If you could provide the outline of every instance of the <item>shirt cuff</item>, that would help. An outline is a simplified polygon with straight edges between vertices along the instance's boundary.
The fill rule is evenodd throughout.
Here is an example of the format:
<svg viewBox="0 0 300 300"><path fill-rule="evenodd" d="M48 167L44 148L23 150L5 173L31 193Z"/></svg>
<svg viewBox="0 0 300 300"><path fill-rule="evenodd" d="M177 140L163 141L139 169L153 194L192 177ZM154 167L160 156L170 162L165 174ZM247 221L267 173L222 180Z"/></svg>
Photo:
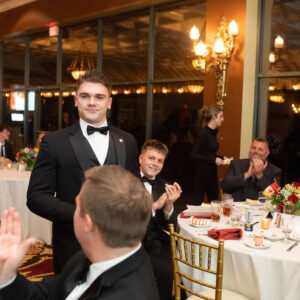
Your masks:
<svg viewBox="0 0 300 300"><path fill-rule="evenodd" d="M11 280L6 283L2 285L0 285L0 289L2 289L8 286L13 283L14 279L15 280L17 276L17 273Z"/></svg>
<svg viewBox="0 0 300 300"><path fill-rule="evenodd" d="M174 205L173 207L169 213L166 213L164 210L164 215L166 220L169 220L174 211Z"/></svg>

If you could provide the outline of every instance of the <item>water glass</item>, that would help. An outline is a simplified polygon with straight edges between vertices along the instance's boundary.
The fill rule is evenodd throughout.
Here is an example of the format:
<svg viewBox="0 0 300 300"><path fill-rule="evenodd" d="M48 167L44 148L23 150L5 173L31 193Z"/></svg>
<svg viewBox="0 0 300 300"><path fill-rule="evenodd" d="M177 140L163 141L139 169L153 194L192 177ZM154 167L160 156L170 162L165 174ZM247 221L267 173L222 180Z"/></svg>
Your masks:
<svg viewBox="0 0 300 300"><path fill-rule="evenodd" d="M220 201L215 200L211 201L211 220L214 222L218 222L220 221L221 209L221 201Z"/></svg>
<svg viewBox="0 0 300 300"><path fill-rule="evenodd" d="M238 207L232 207L231 210L231 217L230 215L231 223L232 227L240 226L240 222L242 214L242 210Z"/></svg>
<svg viewBox="0 0 300 300"><path fill-rule="evenodd" d="M292 231L293 221L293 215L285 214L281 214L281 222L280 226L281 230L284 234L285 236L284 243L288 243L288 239L289 235Z"/></svg>

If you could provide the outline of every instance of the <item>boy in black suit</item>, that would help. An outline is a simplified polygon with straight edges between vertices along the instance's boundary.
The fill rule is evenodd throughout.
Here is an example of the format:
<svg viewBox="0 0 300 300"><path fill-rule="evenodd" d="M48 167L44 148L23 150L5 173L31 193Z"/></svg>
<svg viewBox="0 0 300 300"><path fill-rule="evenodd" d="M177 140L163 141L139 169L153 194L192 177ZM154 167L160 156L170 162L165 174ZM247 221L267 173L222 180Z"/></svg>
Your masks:
<svg viewBox="0 0 300 300"><path fill-rule="evenodd" d="M21 227L19 214L12 208L3 213L0 235L0 299L14 300L39 299L67 300L76 299L101 299L118 300L122 299L151 300L159 300L158 294L150 261L141 244L141 240L145 232L151 212L152 200L149 194L139 180L127 171L118 166L103 166L93 168L85 173L85 179L80 192L76 199L76 209L74 217L75 234L82 248L68 263L63 270L56 278L46 279L39 283L30 282L17 273L17 267L30 246L34 240L31 238L21 242Z"/></svg>
<svg viewBox="0 0 300 300"><path fill-rule="evenodd" d="M91 71L80 77L77 83L77 94L75 98L75 105L78 109L80 120L72 126L47 134L43 138L35 165L31 175L27 196L27 206L34 213L53 222L52 231L53 255L54 269L56 274L60 272L65 264L80 248L74 234L72 219L75 211L75 198L80 190L85 171L95 166L107 164L119 165L135 174L138 169L138 157L136 141L132 135L119 129L107 125L106 113L111 107L112 103L110 82L101 72Z"/></svg>
<svg viewBox="0 0 300 300"><path fill-rule="evenodd" d="M167 300L172 299L172 285L173 281L170 249L168 236L163 231L163 229L168 230L168 224L170 223L177 224L176 214L174 212L174 202L179 198L182 191L178 183L169 184L164 180L158 176L163 167L165 159L168 153L168 149L166 145L157 140L153 139L154 140L149 140L142 145L141 153L139 157L140 169L140 177L149 193L152 194L153 199L152 210L152 216L145 236L143 242L144 246L150 257L153 267L161 300Z"/></svg>

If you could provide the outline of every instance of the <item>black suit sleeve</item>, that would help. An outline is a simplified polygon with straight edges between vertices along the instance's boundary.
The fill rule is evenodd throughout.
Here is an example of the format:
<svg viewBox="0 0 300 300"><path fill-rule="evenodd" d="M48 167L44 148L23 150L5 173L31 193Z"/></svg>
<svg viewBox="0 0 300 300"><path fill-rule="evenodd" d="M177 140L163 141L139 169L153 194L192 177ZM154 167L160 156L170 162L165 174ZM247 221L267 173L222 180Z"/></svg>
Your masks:
<svg viewBox="0 0 300 300"><path fill-rule="evenodd" d="M138 154L136 139L130 134L128 134L127 144L125 145L128 145L126 151L127 151L126 154L127 158L126 159L126 169L135 175L139 174Z"/></svg>
<svg viewBox="0 0 300 300"><path fill-rule="evenodd" d="M221 183L221 186L224 192L229 192L236 189L243 187L245 184L244 176L244 172L242 170L238 170L238 167L236 161L231 161L229 170L228 171L224 177Z"/></svg>
<svg viewBox="0 0 300 300"><path fill-rule="evenodd" d="M50 143L47 136L45 136L42 141L41 146L30 180L27 195L27 205L30 210L36 214L51 221L58 222L65 222L72 223L73 216L75 211L75 205L61 200L54 196L56 191L57 166L55 161L54 154L57 150L52 140Z"/></svg>
<svg viewBox="0 0 300 300"><path fill-rule="evenodd" d="M9 142L5 142L5 150L6 158L7 158L13 161L15 160L15 156L12 150L11 144Z"/></svg>

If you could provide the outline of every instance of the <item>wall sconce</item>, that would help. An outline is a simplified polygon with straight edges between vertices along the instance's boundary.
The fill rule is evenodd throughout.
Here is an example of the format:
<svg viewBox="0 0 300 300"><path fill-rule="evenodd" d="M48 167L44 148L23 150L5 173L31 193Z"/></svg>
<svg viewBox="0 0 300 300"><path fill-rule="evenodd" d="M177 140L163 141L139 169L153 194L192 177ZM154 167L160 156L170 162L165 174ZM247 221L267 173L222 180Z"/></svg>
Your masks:
<svg viewBox="0 0 300 300"><path fill-rule="evenodd" d="M87 70L91 70L95 69L95 65L93 59L91 58L86 44L85 41L82 41L78 53L71 63L67 70L70 72L75 80L78 80L79 77L84 75L85 74Z"/></svg>
<svg viewBox="0 0 300 300"><path fill-rule="evenodd" d="M222 19L218 27L218 31L216 35L216 40L214 46L209 45L199 41L200 35L198 29L194 25L190 32L190 37L194 42L194 51L196 55L192 62L194 68L200 72L205 75L209 74L211 68L215 69L215 73L217 80L217 105L223 107L226 94L225 90L227 69L235 48L235 39L238 33L238 24L233 20L228 26L228 20L223 16ZM206 66L206 57L210 54L216 61Z"/></svg>
<svg viewBox="0 0 300 300"><path fill-rule="evenodd" d="M269 58L269 62L271 63L275 63L278 59L280 55L280 48L281 50L284 46L284 39L279 35L278 34L274 41L274 46L275 50L271 52L270 51Z"/></svg>

